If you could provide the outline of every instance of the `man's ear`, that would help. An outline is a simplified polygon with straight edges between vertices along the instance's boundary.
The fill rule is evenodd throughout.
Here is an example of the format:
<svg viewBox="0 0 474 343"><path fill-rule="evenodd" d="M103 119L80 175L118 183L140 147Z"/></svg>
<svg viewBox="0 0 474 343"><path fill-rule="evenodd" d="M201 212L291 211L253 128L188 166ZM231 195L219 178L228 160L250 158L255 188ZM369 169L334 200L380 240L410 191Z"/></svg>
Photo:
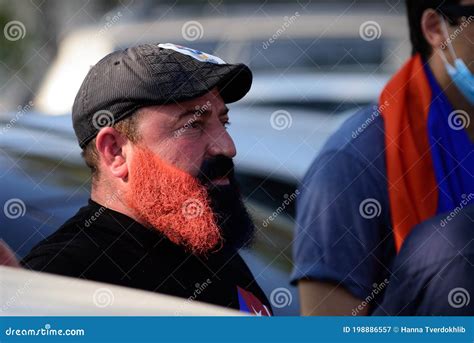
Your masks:
<svg viewBox="0 0 474 343"><path fill-rule="evenodd" d="M431 46L433 50L440 49L445 43L446 39L442 25L443 25L442 20L440 17L440 14L433 9L428 9L424 11L421 20L421 28L424 36L426 40Z"/></svg>
<svg viewBox="0 0 474 343"><path fill-rule="evenodd" d="M108 169L113 176L126 181L128 174L128 167L126 161L127 154L126 153L126 144L128 143L128 139L115 129L111 127L105 127L100 130L96 138L96 147L102 166Z"/></svg>

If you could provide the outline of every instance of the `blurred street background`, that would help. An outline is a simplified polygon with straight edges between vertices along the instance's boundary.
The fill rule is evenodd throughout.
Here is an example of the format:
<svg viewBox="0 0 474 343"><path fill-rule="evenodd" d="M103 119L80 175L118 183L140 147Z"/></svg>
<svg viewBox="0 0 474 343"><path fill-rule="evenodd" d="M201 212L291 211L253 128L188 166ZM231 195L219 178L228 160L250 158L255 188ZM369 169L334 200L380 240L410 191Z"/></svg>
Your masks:
<svg viewBox="0 0 474 343"><path fill-rule="evenodd" d="M7 111L34 100L39 111L49 111L55 114L70 110L70 95L74 95L89 65L94 63L106 53L134 44L146 42L173 42L217 54L231 61L248 63L256 74L271 73L308 75L327 71L349 73L390 72L400 65L409 52L403 5L402 1L271 1L207 1L97 0L93 1L29 0L11 1L1 0L0 5L0 25L9 37L3 37L0 49L0 110ZM49 95L59 89L61 94Z"/></svg>

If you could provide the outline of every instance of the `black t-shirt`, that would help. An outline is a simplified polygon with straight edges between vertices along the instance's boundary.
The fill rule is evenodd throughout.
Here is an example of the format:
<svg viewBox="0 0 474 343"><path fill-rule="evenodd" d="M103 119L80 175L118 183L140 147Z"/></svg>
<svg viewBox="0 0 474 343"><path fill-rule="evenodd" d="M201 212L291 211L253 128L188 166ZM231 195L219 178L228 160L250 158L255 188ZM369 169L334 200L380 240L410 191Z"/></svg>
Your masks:
<svg viewBox="0 0 474 343"><path fill-rule="evenodd" d="M206 257L200 257L187 252L181 247L173 243L156 230L146 228L126 215L106 208L89 199L89 205L82 208L53 234L35 246L22 262L25 267L34 270L114 284L177 296L188 299L210 303L262 315L271 314L271 308L265 295L254 279L252 274L243 260L237 252L223 249Z"/></svg>

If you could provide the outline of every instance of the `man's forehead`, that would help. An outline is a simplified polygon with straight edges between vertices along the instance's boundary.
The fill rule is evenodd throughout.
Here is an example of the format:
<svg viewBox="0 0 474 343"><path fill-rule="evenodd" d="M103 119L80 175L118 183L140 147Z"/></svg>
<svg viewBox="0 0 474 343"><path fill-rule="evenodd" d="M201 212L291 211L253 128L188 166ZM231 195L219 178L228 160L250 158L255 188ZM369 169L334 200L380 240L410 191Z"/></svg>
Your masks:
<svg viewBox="0 0 474 343"><path fill-rule="evenodd" d="M182 116L186 112L200 111L201 112L217 112L218 114L223 113L227 113L228 109L221 96L217 89L214 89L200 97L179 103L175 104L180 108L180 113Z"/></svg>
<svg viewBox="0 0 474 343"><path fill-rule="evenodd" d="M208 104L209 106L213 106L218 109L225 108L226 108L224 101L221 96L220 93L217 88L215 88L210 91L202 96L185 102L180 103L182 104L189 103L189 104L200 105Z"/></svg>
<svg viewBox="0 0 474 343"><path fill-rule="evenodd" d="M200 97L182 102L163 105L148 106L141 109L144 111L149 113L158 120L160 118L174 122L185 116L192 115L197 112L202 113L203 115L216 112L219 115L226 114L229 110L218 91L212 91Z"/></svg>

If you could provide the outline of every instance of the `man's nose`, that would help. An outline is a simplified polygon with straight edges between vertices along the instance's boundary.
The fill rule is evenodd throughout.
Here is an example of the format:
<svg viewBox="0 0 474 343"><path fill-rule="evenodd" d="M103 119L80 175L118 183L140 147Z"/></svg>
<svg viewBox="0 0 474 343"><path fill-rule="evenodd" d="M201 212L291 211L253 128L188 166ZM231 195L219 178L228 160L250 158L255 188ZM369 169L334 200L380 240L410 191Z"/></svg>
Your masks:
<svg viewBox="0 0 474 343"><path fill-rule="evenodd" d="M234 143L231 137L225 128L220 129L216 135L210 137L211 142L209 146L209 155L214 156L223 155L229 158L235 157L236 153L236 148Z"/></svg>

